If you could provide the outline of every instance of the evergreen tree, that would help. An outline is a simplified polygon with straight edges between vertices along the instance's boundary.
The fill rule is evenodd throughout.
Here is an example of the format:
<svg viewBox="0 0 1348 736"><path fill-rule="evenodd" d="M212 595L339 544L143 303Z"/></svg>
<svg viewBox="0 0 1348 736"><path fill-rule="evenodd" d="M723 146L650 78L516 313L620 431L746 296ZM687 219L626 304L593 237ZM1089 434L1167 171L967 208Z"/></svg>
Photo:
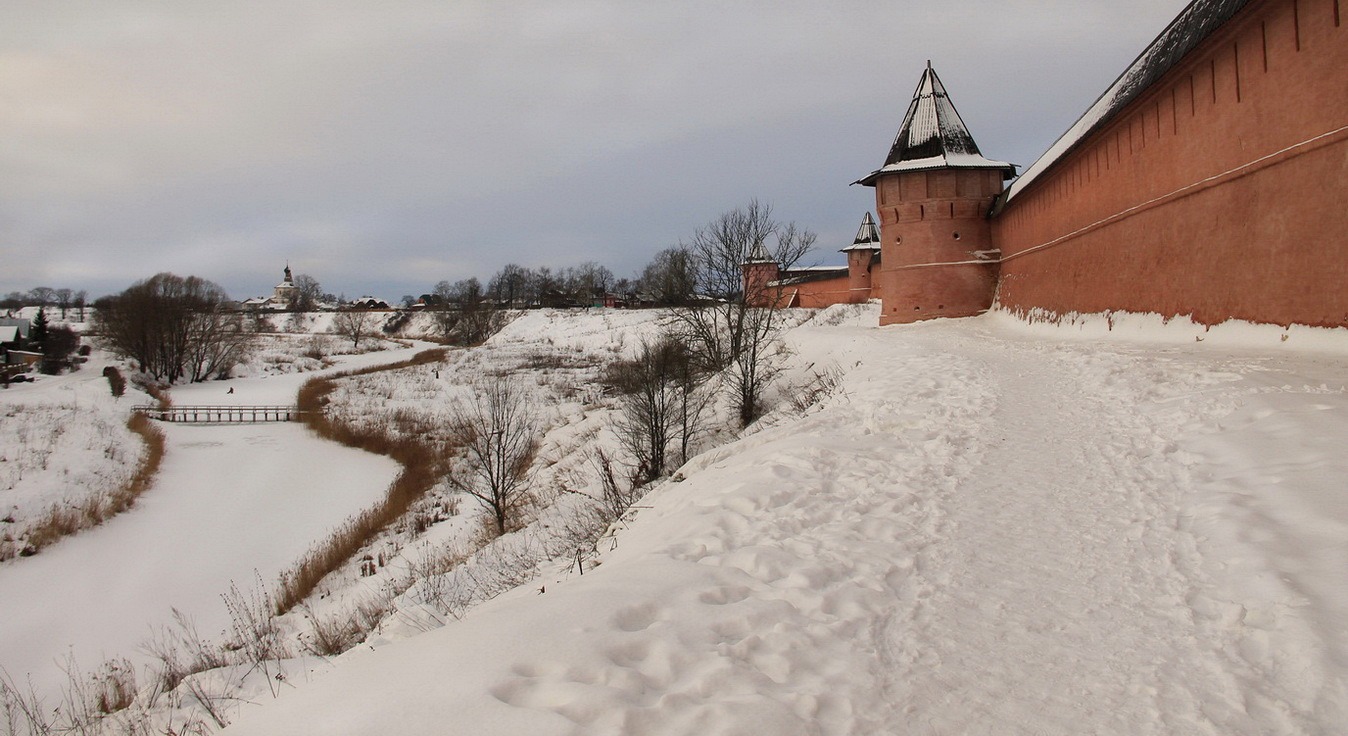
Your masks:
<svg viewBox="0 0 1348 736"><path fill-rule="evenodd" d="M49 321L45 313L45 308L41 307L32 321L29 333L29 342L31 346L41 350L46 341Z"/></svg>

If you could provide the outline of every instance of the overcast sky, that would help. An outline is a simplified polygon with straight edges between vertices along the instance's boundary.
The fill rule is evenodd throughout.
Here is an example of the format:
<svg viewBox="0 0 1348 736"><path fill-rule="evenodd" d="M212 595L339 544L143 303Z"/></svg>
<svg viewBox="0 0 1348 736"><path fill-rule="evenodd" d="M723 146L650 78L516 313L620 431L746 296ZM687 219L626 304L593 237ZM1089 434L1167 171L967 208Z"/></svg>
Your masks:
<svg viewBox="0 0 1348 736"><path fill-rule="evenodd" d="M507 262L558 268L594 259L624 277L717 215L756 198L820 236L816 261L842 263L835 250L849 244L863 213L874 208L873 189L848 184L882 164L926 60L930 59L985 155L1027 166L1057 138L1186 4L1180 0L735 1L541 0L176 2L8 0L0 7L0 293L43 286L111 293L162 270L214 279L237 299L269 293L286 262L333 292L389 298L425 293L440 279L488 278Z"/></svg>

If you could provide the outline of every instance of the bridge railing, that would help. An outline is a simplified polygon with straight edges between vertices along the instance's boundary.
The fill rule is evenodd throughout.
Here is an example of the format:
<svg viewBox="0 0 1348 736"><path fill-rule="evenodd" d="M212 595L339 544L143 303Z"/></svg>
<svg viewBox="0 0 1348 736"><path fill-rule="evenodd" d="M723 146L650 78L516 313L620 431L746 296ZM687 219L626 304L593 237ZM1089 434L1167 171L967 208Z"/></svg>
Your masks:
<svg viewBox="0 0 1348 736"><path fill-rule="evenodd" d="M193 423L237 423L298 421L305 412L292 405L198 405L161 407L153 405L139 405L132 409L152 419L168 422Z"/></svg>

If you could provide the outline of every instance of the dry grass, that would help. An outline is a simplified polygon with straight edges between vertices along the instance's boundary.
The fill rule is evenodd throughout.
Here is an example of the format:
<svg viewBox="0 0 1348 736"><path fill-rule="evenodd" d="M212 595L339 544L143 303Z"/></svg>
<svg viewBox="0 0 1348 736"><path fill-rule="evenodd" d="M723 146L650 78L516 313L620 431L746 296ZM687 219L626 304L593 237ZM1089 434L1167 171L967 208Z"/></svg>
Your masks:
<svg viewBox="0 0 1348 736"><path fill-rule="evenodd" d="M311 622L311 636L302 643L306 651L321 656L333 656L343 653L361 642L393 608L393 590L359 601L354 607L337 611L326 617L317 615L306 609L306 616Z"/></svg>
<svg viewBox="0 0 1348 736"><path fill-rule="evenodd" d="M139 497L149 488L161 464L165 451L165 436L148 418L140 414L134 414L128 419L127 427L140 437L145 446L145 453L135 473L121 487L88 497L78 504L67 506L54 506L27 528L25 544L19 555L29 556L65 537L85 529L93 528L116 515L131 508Z"/></svg>
<svg viewBox="0 0 1348 736"><path fill-rule="evenodd" d="M312 378L299 391L297 403L307 425L319 436L347 446L390 457L402 466L402 471L390 485L383 500L343 523L330 537L309 550L301 560L283 575L274 604L278 615L287 612L307 598L324 578L352 557L377 534L405 514L415 502L426 494L443 474L443 454L422 442L384 431L382 427L360 428L335 420L322 411L330 394L337 388L336 379L439 362L445 358L447 349L433 349L419 353L408 361L338 374L328 378Z"/></svg>

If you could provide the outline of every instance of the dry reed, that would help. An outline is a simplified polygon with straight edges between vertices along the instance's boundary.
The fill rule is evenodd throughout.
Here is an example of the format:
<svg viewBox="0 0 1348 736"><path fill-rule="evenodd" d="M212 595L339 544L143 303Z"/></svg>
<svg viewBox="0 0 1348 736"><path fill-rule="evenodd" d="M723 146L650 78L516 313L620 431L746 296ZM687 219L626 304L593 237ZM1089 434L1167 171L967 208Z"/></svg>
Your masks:
<svg viewBox="0 0 1348 736"><path fill-rule="evenodd" d="M92 528L132 507L136 501L150 486L161 464L166 448L164 434L144 415L136 413L128 419L127 428L140 437L145 447L145 453L133 475L120 487L92 495L75 505L67 506L52 505L47 512L28 527L21 556L29 556L65 537L82 530Z"/></svg>
<svg viewBox="0 0 1348 736"><path fill-rule="evenodd" d="M297 405L307 426L319 436L347 446L390 457L402 466L402 470L389 487L384 498L376 504L346 521L330 536L313 547L289 570L283 574L274 602L277 615L284 614L305 600L325 577L347 561L378 533L406 513L416 501L426 494L443 474L442 459L445 455L422 442L383 431L379 428L358 428L330 417L323 410L329 396L337 387L337 379L443 361L448 350L432 349L420 353L406 361L336 374L330 377L309 379L301 388L297 397Z"/></svg>

